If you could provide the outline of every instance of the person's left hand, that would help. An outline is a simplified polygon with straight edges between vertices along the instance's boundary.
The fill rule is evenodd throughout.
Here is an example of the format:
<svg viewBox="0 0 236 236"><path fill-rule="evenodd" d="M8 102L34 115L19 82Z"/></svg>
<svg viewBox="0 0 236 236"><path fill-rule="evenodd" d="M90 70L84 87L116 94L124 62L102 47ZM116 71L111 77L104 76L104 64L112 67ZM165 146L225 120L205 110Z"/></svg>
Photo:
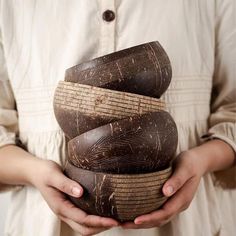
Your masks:
<svg viewBox="0 0 236 236"><path fill-rule="evenodd" d="M199 157L196 152L190 150L180 154L176 159L174 167L174 172L170 179L165 183L163 187L163 191L164 195L170 197L167 201L162 207L162 208L149 214L143 215L138 217L132 222L127 222L121 225L124 229L135 229L146 228L159 227L167 223L175 216L182 211L188 208L191 202L198 187L201 178L207 170L207 166L205 162L205 158Z"/></svg>

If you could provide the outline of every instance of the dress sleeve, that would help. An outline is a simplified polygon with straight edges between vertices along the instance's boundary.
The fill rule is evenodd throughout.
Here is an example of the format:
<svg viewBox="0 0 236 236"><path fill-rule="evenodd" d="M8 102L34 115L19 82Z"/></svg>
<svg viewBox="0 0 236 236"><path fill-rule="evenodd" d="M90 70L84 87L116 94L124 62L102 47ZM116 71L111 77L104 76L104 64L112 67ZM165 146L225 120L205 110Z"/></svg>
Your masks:
<svg viewBox="0 0 236 236"><path fill-rule="evenodd" d="M209 132L209 138L218 138L228 143L235 152L235 160L236 158L236 0L217 0L216 3L215 48L215 69L214 73L211 106L211 114L209 120L210 127ZM236 188L236 166L235 166L227 170L215 173L216 180L222 187Z"/></svg>
<svg viewBox="0 0 236 236"><path fill-rule="evenodd" d="M7 70L4 58L3 46L1 40L1 33L0 36L0 147L1 147L8 144L15 144L15 139L16 133L18 129L18 122L17 113L15 105L15 101L11 86L8 77Z"/></svg>
<svg viewBox="0 0 236 236"><path fill-rule="evenodd" d="M11 86L8 77L6 64L4 58L4 52L3 45L1 37L1 30L0 33L0 148L6 145L12 144L16 144L16 134L18 131L18 122L17 113L15 105L15 101ZM9 188L11 188L11 186L0 184L0 192Z"/></svg>

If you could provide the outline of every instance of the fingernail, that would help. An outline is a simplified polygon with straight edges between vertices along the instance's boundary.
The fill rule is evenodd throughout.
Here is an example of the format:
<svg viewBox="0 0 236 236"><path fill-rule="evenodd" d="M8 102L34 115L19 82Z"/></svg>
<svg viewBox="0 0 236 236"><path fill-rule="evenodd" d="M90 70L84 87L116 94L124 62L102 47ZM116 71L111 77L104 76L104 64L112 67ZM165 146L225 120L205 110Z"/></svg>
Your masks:
<svg viewBox="0 0 236 236"><path fill-rule="evenodd" d="M135 220L134 223L137 224L142 224L144 222L140 220Z"/></svg>
<svg viewBox="0 0 236 236"><path fill-rule="evenodd" d="M166 189L166 194L169 196L173 194L174 190L174 189L172 186L168 186Z"/></svg>
<svg viewBox="0 0 236 236"><path fill-rule="evenodd" d="M72 190L72 194L77 195L75 196L80 196L82 191L81 190L81 189L77 187L73 187Z"/></svg>

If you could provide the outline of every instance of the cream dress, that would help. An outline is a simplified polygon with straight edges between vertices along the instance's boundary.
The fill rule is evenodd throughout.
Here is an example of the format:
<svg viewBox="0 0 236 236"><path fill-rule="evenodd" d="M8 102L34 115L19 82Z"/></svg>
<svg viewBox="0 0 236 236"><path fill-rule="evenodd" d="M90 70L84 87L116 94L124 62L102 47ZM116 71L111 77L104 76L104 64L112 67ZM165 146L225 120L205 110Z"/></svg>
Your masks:
<svg viewBox="0 0 236 236"><path fill-rule="evenodd" d="M53 111L53 94L59 80L63 80L65 69L81 62L115 51L150 41L158 40L168 53L173 67L173 77L170 87L163 97L168 105L168 109L177 123L179 135L178 153L200 144L202 135L206 134L210 137L217 137L227 142L236 150L236 4L236 0L68 0L0 0L0 145L13 144L17 133L30 152L39 158L50 159L63 164L65 157L65 139L55 119ZM202 178L197 192L189 208L180 214L164 227L144 230L125 230L116 227L99 235L105 236L143 236L210 236L214 235L227 236L236 236L236 176L235 167L217 175L209 173ZM67 236L78 235L59 220L49 208L37 189L19 186L12 191L12 198L5 230L5 236ZM108 9L115 11L116 17L114 21L106 22L102 17L103 12Z"/></svg>

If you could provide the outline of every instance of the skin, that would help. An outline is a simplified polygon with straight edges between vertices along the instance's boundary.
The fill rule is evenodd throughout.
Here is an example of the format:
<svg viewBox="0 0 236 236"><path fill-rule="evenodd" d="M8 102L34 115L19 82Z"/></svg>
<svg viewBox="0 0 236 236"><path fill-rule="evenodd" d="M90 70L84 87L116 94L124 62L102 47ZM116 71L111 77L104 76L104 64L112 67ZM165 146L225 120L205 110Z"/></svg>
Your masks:
<svg viewBox="0 0 236 236"><path fill-rule="evenodd" d="M66 198L65 194L77 197L83 196L83 189L79 184L71 180L64 175L60 166L54 162L37 158L20 148L13 145L9 145L0 148L0 185L8 184L13 185L31 185L38 189L49 206L52 210L61 220L65 222L74 230L85 236L97 234L108 229L120 225L114 219L85 214L85 212L76 207ZM176 158L175 165L175 169L173 174L163 187L163 193L170 198L161 209L148 214L137 217L133 222L128 222L121 225L124 229L137 229L144 228L159 227L167 223L176 215L188 208L196 192L202 176L209 172L227 169L233 165L235 158L235 154L232 148L228 144L223 141L215 139L207 142L199 146L183 152Z"/></svg>
<svg viewBox="0 0 236 236"><path fill-rule="evenodd" d="M38 189L48 205L57 216L74 230L85 236L96 234L118 225L118 222L112 219L108 218L85 214L85 212L76 207L66 198L66 194L76 197L82 196L83 190L81 186L76 182L68 178L64 175L60 166L52 161L36 158L22 149L13 145L9 145L0 149L0 179L2 184L21 185L31 185Z"/></svg>
<svg viewBox="0 0 236 236"><path fill-rule="evenodd" d="M176 159L174 165L175 169L173 174L169 180L163 185L163 194L171 198L164 204L162 208L149 214L143 215L138 217L132 222L128 222L122 225L123 228L128 229L136 229L157 227L161 227L167 223L178 214L188 208L197 190L201 178L207 173L226 169L232 166L235 161L235 153L231 147L223 141L215 139L207 142L202 145L181 153Z"/></svg>

